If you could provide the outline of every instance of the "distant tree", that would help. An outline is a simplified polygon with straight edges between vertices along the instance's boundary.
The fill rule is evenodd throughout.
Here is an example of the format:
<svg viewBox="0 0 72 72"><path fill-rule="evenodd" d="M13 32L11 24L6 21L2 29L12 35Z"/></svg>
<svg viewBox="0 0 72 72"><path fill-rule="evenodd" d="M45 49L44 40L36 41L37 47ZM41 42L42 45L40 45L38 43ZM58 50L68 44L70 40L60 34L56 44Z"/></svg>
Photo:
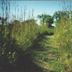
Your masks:
<svg viewBox="0 0 72 72"><path fill-rule="evenodd" d="M65 18L69 18L69 11L58 11L54 13L53 18L57 21L61 19L61 17Z"/></svg>
<svg viewBox="0 0 72 72"><path fill-rule="evenodd" d="M53 22L53 17L49 15L45 14L41 14L43 15L38 15L39 20L40 18L41 23L46 24L49 26L47 27L51 27Z"/></svg>
<svg viewBox="0 0 72 72"><path fill-rule="evenodd" d="M0 17L0 20L2 24L5 24L3 23L7 21L7 16L6 18Z"/></svg>

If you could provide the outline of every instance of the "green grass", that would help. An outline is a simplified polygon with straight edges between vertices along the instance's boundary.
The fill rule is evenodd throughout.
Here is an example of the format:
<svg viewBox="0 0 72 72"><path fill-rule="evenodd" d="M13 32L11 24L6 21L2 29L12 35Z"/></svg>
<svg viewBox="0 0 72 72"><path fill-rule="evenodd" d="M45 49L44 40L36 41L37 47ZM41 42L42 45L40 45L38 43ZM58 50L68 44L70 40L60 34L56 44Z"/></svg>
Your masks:
<svg viewBox="0 0 72 72"><path fill-rule="evenodd" d="M71 72L72 70L72 23L71 19L68 19L66 20L62 17L57 23L55 28L49 28L45 25L38 26L35 21L36 20L29 20L22 22L15 20L12 24L12 25L5 26L4 29L1 34L3 35L0 38L0 39L4 39L1 41L3 42L0 48L1 48L0 51L0 57L6 58L5 59L5 61L12 63L16 61L16 60L19 56L23 56L28 53L30 53L31 57L33 58L33 62L37 65L41 67L44 71L45 72Z"/></svg>
<svg viewBox="0 0 72 72"><path fill-rule="evenodd" d="M34 62L38 65L45 69L46 71L44 72L49 72L47 71L52 72L72 72L72 23L71 19L68 19L66 20L62 17L60 21L58 23L57 21L57 26L56 26L54 30L53 28L54 32L54 35L52 36L45 36L45 38L40 42L41 46L46 50L40 51L33 51L33 55L35 56L33 56L35 60ZM47 29L49 30L50 33L52 30Z"/></svg>

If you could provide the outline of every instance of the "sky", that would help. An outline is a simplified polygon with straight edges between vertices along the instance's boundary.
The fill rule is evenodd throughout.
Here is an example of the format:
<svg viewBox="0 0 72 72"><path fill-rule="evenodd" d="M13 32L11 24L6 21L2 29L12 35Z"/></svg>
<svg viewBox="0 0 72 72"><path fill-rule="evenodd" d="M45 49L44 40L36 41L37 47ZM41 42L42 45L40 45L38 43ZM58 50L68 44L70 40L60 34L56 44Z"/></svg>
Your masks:
<svg viewBox="0 0 72 72"><path fill-rule="evenodd" d="M69 4L70 5L71 2L72 5L72 1L70 2L70 1L66 1L64 5L64 1L60 0L44 0L46 1L42 0L37 1L39 0L11 0L10 3L9 17L11 17L8 19L15 19L13 18L22 19L24 18L24 10L25 12L25 19L32 18L32 17L36 19L37 19L37 16L41 14L46 14L53 15L56 11L63 10L63 9L66 4L67 8ZM1 8L1 0L0 1L0 14L1 16L3 12ZM4 5L5 5L5 4L4 3Z"/></svg>

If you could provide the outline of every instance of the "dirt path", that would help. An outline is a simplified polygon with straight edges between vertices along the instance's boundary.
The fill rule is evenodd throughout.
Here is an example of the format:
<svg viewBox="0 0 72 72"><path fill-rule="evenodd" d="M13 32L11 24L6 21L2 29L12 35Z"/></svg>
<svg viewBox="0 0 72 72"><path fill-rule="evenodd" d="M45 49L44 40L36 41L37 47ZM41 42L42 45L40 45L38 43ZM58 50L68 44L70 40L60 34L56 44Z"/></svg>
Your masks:
<svg viewBox="0 0 72 72"><path fill-rule="evenodd" d="M32 46L27 50L25 55L24 56L20 56L16 62L16 64L10 65L12 66L9 65L4 67L6 68L2 68L1 67L0 72L44 72L43 69L36 64L34 63L34 59L32 55L34 51L43 51L44 50L42 46L41 47L40 42L42 42L42 40L47 39L45 35L42 35L38 36L38 38L34 40Z"/></svg>

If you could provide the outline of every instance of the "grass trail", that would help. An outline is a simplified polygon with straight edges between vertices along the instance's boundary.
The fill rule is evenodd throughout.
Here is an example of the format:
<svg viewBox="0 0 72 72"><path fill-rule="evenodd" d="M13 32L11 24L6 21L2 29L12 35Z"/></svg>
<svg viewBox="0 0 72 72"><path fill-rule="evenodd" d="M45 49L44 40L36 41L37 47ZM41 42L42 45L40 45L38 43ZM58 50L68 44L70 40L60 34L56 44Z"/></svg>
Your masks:
<svg viewBox="0 0 72 72"><path fill-rule="evenodd" d="M33 60L33 62L37 65L43 69L43 72L62 72L60 71L65 69L63 69L63 65L58 61L59 57L58 50L57 48L53 48L50 44L49 40L50 42L50 40L53 36L54 35L48 36L50 35L43 35L39 36L36 40L35 42L34 40L34 45L32 47L31 51L32 55L31 53ZM64 72L64 71L63 70L63 72Z"/></svg>

